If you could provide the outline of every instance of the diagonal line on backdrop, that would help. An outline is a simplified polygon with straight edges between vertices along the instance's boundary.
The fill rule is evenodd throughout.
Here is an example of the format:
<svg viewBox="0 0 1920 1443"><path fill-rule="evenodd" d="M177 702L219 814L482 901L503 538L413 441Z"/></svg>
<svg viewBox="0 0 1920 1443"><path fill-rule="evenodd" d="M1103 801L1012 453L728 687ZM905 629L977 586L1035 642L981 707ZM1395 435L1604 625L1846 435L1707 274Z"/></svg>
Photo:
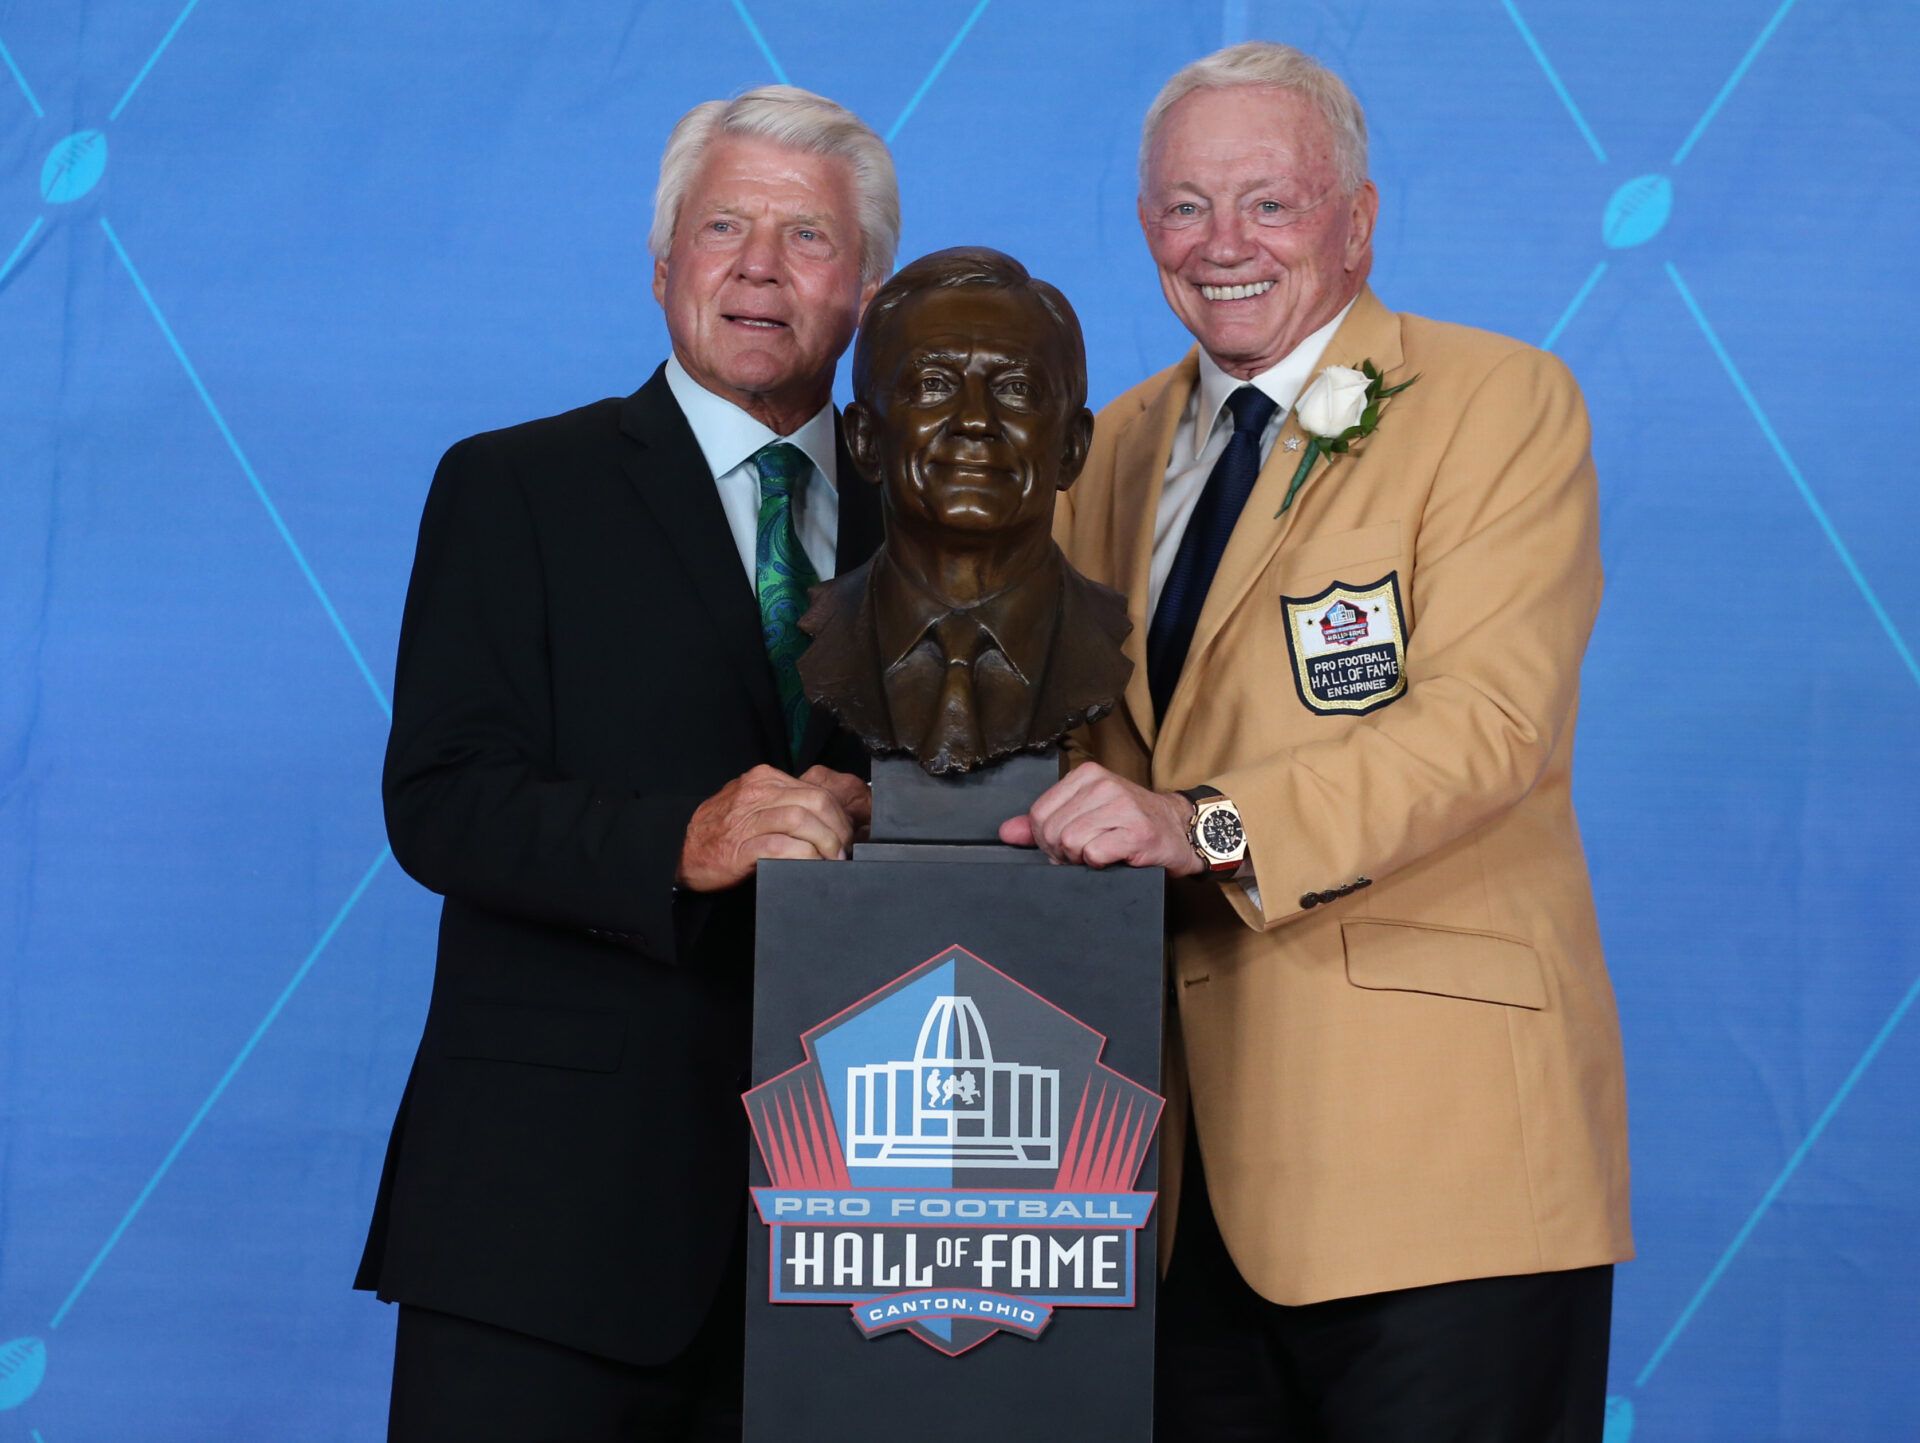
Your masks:
<svg viewBox="0 0 1920 1443"><path fill-rule="evenodd" d="M3 42L0 42L0 61L3 61L17 83L22 93L32 109L36 118L44 118L45 113L24 75Z"/></svg>
<svg viewBox="0 0 1920 1443"><path fill-rule="evenodd" d="M1502 0L1503 5L1535 59L1599 162L1607 163L1606 153L1539 43L1512 0Z"/></svg>
<svg viewBox="0 0 1920 1443"><path fill-rule="evenodd" d="M121 113L174 38L188 17L198 4L200 0L187 0L186 4L156 48L109 114L109 121L117 121Z"/></svg>
<svg viewBox="0 0 1920 1443"><path fill-rule="evenodd" d="M1664 267L1716 356L1853 581L1873 613L1916 684L1920 684L1920 665L1786 448L1672 262Z"/></svg>
<svg viewBox="0 0 1920 1443"><path fill-rule="evenodd" d="M979 0L976 5L885 135L884 139L890 145L944 70L988 6L991 0Z"/></svg>
<svg viewBox="0 0 1920 1443"><path fill-rule="evenodd" d="M178 1158L184 1148L271 1027L391 856L390 848L385 846L358 882L289 981L211 1091L53 1317L48 1331L56 1330Z"/></svg>
<svg viewBox="0 0 1920 1443"><path fill-rule="evenodd" d="M1783 2L1736 67L1673 157L1672 164L1677 166L1684 160L1794 5L1797 0L1783 0Z"/></svg>
<svg viewBox="0 0 1920 1443"><path fill-rule="evenodd" d="M36 217L20 241L6 259L4 263L0 263L0 284L4 282L16 263L25 252L33 239L44 223L44 217Z"/></svg>
<svg viewBox="0 0 1920 1443"><path fill-rule="evenodd" d="M1765 1215L1920 994L1920 980L1915 981L1890 1015L1755 1208L1635 1380L1635 1387L1644 1386Z"/></svg>
<svg viewBox="0 0 1920 1443"><path fill-rule="evenodd" d="M792 84L787 73L743 0L732 0L733 8L768 63L778 82L782 84Z"/></svg>
<svg viewBox="0 0 1920 1443"><path fill-rule="evenodd" d="M1566 328L1594 290L1608 268L1608 263L1602 260L1596 266L1541 343L1541 349L1550 351Z"/></svg>
<svg viewBox="0 0 1920 1443"><path fill-rule="evenodd" d="M278 532L322 606L384 714L391 720L391 705L318 578L180 344L108 221L102 216L100 224L142 298Z"/></svg>

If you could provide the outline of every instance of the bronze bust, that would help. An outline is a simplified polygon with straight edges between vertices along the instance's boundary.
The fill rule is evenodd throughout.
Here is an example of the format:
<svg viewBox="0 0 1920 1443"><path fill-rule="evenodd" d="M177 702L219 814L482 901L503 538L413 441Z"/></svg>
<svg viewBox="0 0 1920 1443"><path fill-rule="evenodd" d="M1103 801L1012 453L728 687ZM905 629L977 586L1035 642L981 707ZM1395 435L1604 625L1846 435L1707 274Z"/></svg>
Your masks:
<svg viewBox="0 0 1920 1443"><path fill-rule="evenodd" d="M1077 317L1061 293L997 250L966 247L934 252L901 269L881 287L864 314L852 362L855 399L843 416L849 454L864 480L882 486L886 539L870 562L816 589L801 626L813 639L799 666L808 699L829 709L876 754L910 752L930 774L960 773L1019 752L1044 750L1073 728L1106 714L1122 693L1132 667L1120 646L1130 627L1123 596L1074 572L1051 538L1055 495L1077 479L1091 444L1084 343Z"/></svg>

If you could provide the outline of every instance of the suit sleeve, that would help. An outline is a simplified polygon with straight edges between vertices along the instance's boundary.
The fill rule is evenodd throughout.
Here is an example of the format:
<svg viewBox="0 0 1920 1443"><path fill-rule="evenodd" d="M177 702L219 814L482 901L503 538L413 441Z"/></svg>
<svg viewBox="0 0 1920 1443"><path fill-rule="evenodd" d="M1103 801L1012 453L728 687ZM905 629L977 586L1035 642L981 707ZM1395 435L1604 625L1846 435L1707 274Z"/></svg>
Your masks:
<svg viewBox="0 0 1920 1443"><path fill-rule="evenodd" d="M1381 877L1429 855L1517 804L1541 777L1574 713L1580 664L1601 595L1596 486L1585 407L1571 375L1552 356L1528 349L1497 363L1472 396L1436 473L1415 542L1403 696L1328 739L1289 748L1210 779L1241 811L1258 880L1258 893L1231 886L1224 893L1249 926L1267 930L1301 914L1301 896L1359 879Z"/></svg>
<svg viewBox="0 0 1920 1443"><path fill-rule="evenodd" d="M393 855L410 875L432 890L482 908L590 933L664 962L676 962L689 947L705 909L701 898L677 899L673 884L686 827L701 797L666 794L640 795L560 773L555 767L548 659L544 568L535 521L501 442L479 436L457 444L440 463L426 503L401 630L391 731L383 779L385 814Z"/></svg>

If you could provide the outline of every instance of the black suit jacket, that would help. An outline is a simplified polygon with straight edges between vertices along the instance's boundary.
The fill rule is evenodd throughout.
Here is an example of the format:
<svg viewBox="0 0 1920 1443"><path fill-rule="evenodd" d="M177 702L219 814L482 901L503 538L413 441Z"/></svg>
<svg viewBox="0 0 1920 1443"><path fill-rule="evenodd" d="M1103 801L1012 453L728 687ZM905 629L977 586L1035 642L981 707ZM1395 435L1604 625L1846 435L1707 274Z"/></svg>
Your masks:
<svg viewBox="0 0 1920 1443"><path fill-rule="evenodd" d="M752 884L712 897L676 897L672 885L686 826L698 803L759 762L798 772L817 761L865 775L862 749L818 713L797 757L788 753L754 596L698 445L659 371L635 395L458 442L442 461L426 503L403 622L383 791L392 850L409 875L445 897L433 991L423 1038L396 1120L357 1287L634 1363L659 1363L682 1349L703 1319L744 1218L747 1132L741 1102L750 1048ZM857 566L880 540L877 492L860 481L842 447L837 567Z"/></svg>

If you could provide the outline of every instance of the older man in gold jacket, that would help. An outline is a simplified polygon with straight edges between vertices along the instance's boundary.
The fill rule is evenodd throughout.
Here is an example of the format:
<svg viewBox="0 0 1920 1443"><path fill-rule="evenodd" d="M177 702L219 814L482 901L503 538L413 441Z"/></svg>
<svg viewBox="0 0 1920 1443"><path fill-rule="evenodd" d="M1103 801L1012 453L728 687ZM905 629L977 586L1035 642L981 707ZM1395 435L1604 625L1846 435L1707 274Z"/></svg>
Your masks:
<svg viewBox="0 0 1920 1443"><path fill-rule="evenodd" d="M1346 85L1299 51L1257 42L1218 53L1176 74L1147 115L1139 215L1168 302L1199 344L1103 410L1084 477L1063 501L1059 536L1075 567L1128 595L1135 671L1123 708L1085 733L1081 764L1002 834L1069 862L1165 866L1171 875L1171 990L1176 1000L1162 1238L1173 1246L1162 1302L1160 1438L1567 1442L1601 1438L1613 1263L1631 1256L1624 1095L1617 1023L1569 788L1580 663L1602 589L1588 423L1577 385L1554 357L1496 335L1389 311L1366 286L1378 197L1366 174L1366 122Z"/></svg>

